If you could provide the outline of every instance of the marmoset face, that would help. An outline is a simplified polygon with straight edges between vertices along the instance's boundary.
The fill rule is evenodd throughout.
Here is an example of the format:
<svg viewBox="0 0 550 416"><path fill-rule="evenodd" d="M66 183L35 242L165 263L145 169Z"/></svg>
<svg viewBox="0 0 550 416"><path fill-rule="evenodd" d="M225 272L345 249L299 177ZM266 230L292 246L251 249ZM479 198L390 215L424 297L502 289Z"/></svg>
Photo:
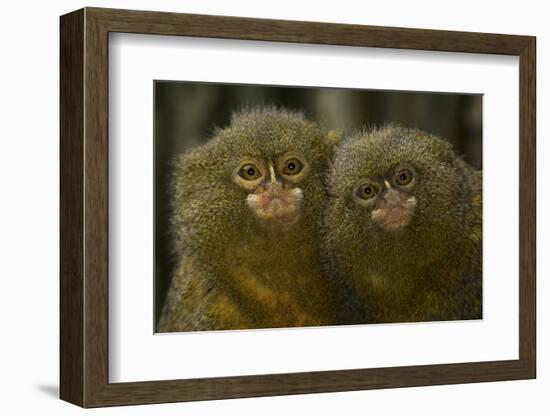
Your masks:
<svg viewBox="0 0 550 416"><path fill-rule="evenodd" d="M376 246L384 238L395 243L405 238L410 242L418 241L421 235L433 235L440 232L443 239L450 212L459 217L464 213L464 178L461 172L460 163L449 142L416 130L394 127L360 133L347 139L338 149L328 176L331 213L334 217L329 220L345 231L341 238L354 238Z"/></svg>
<svg viewBox="0 0 550 416"><path fill-rule="evenodd" d="M300 185L309 173L310 166L307 160L301 155L297 153L289 152L273 159L261 158L244 158L236 167L232 176L234 182L247 193L245 202L251 213L261 226L270 229L288 229L300 219L302 209L303 191Z"/></svg>
<svg viewBox="0 0 550 416"><path fill-rule="evenodd" d="M412 164L407 163L403 165L399 165L383 173L370 176L359 181L353 191L353 197L355 202L365 208L369 213L370 217L375 224L385 231L391 232L400 230L408 225L413 217L417 203L417 199L413 194L414 189L417 184L417 174Z"/></svg>

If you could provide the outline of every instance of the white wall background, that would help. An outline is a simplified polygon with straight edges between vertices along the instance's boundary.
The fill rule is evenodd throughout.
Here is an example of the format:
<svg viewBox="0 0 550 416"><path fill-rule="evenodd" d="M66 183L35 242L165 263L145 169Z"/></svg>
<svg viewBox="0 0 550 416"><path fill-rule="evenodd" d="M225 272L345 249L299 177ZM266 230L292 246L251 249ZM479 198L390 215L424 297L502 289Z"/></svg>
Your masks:
<svg viewBox="0 0 550 416"><path fill-rule="evenodd" d="M461 415L465 414L546 415L550 410L550 362L544 354L550 330L543 331L549 309L542 304L550 299L544 277L549 261L543 258L545 243L550 237L550 227L541 214L550 208L550 191L543 188L550 174L542 165L550 162L550 148L543 127L545 112L544 103L550 101L547 60L550 55L550 29L545 2L529 0L519 2L466 0L451 2L415 0L368 2L345 0L334 2L282 0L265 2L234 0L223 2L212 0L173 0L79 1L59 0L44 2L4 2L0 17L1 48L0 75L0 244L0 321L2 328L0 347L0 414L77 414L83 410L58 400L58 234L59 150L58 139L59 37L58 16L84 6L95 6L286 19L537 35L538 107L538 307L539 355L537 380L298 396L117 408L87 411L88 414L176 414L180 415L245 414L383 414Z"/></svg>

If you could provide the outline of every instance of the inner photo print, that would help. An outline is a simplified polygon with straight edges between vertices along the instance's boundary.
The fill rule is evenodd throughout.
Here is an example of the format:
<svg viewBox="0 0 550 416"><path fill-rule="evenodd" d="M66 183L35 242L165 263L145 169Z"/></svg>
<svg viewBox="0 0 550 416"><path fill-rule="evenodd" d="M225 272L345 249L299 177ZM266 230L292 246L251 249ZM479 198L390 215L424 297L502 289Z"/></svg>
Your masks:
<svg viewBox="0 0 550 416"><path fill-rule="evenodd" d="M482 95L262 85L249 85L164 81L154 81L155 242L155 319L157 332L176 332L463 320L482 319Z"/></svg>

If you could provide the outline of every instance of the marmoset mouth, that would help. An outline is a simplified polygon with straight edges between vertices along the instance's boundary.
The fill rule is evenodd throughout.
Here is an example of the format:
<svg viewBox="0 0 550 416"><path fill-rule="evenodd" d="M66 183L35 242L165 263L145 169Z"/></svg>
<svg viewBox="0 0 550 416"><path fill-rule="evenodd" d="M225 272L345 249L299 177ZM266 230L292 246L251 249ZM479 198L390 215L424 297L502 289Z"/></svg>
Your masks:
<svg viewBox="0 0 550 416"><path fill-rule="evenodd" d="M247 204L261 224L269 228L287 228L297 222L300 218L302 197L302 191L298 187L291 190L283 190L277 189L259 193L249 194L246 200Z"/></svg>
<svg viewBox="0 0 550 416"><path fill-rule="evenodd" d="M390 206L373 210L371 214L373 221L383 229L387 231L395 231L407 226L410 222L413 216L416 204L416 199L412 197L408 199L408 200L401 204L391 205Z"/></svg>

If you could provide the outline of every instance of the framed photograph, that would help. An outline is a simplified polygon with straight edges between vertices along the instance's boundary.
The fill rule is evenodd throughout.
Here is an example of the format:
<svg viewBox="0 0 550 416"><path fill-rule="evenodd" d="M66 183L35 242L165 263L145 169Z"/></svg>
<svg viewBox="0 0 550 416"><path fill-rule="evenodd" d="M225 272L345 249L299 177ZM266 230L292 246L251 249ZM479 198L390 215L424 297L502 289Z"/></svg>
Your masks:
<svg viewBox="0 0 550 416"><path fill-rule="evenodd" d="M526 379L536 378L535 173L535 37L91 8L61 16L61 212L60 397L81 407L92 407Z"/></svg>

